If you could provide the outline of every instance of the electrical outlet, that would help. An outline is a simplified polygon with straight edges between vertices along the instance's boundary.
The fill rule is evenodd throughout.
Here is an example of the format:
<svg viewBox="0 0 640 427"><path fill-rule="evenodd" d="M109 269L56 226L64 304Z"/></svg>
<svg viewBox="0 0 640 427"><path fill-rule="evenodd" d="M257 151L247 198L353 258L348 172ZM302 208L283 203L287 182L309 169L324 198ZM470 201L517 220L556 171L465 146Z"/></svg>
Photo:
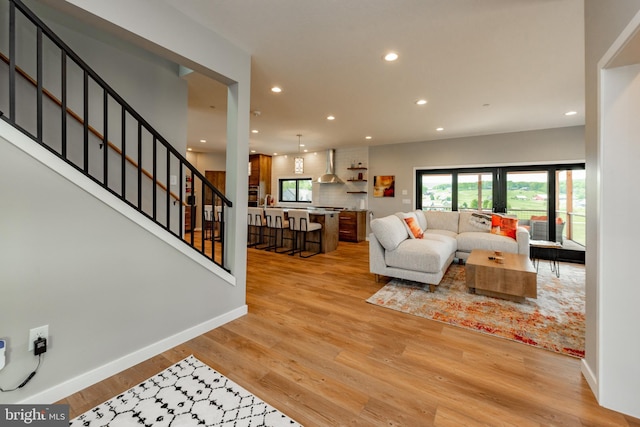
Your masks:
<svg viewBox="0 0 640 427"><path fill-rule="evenodd" d="M48 340L48 331L49 325L43 326L31 329L29 333L28 347L28 351L32 352L34 348L34 341L40 337L44 338Z"/></svg>
<svg viewBox="0 0 640 427"><path fill-rule="evenodd" d="M4 368L5 364L5 357L6 345L6 341L1 339L0 340L0 370L2 370Z"/></svg>

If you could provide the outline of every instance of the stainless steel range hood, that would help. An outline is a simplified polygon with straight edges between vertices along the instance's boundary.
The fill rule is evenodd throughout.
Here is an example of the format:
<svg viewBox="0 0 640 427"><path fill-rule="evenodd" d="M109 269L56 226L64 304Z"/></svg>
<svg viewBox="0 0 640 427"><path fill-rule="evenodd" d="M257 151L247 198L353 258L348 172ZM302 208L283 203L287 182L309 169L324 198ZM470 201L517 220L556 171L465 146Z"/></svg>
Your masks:
<svg viewBox="0 0 640 427"><path fill-rule="evenodd" d="M335 154L335 149L328 149L327 152L327 163L326 170L325 174L318 178L317 182L323 184L341 184L345 183L335 174L334 158Z"/></svg>

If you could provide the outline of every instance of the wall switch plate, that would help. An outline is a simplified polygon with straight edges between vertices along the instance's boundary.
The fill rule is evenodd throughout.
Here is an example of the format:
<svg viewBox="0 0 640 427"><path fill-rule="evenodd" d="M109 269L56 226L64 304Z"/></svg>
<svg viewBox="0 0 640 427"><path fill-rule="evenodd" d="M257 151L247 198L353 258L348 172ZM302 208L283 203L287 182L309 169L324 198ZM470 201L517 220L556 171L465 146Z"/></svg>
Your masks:
<svg viewBox="0 0 640 427"><path fill-rule="evenodd" d="M29 333L28 350L28 351L32 352L34 348L34 342L37 338L41 337L47 339L48 341L48 331L49 325L44 325L46 326L43 326L31 329Z"/></svg>
<svg viewBox="0 0 640 427"><path fill-rule="evenodd" d="M170 185L174 186L177 185L177 176L175 175L171 175L170 178Z"/></svg>
<svg viewBox="0 0 640 427"><path fill-rule="evenodd" d="M407 195L408 193L409 192L405 189L402 190L402 195Z"/></svg>
<svg viewBox="0 0 640 427"><path fill-rule="evenodd" d="M402 203L405 204L411 204L411 199L402 199Z"/></svg>
<svg viewBox="0 0 640 427"><path fill-rule="evenodd" d="M5 365L5 357L6 345L6 341L4 340L0 340L0 371Z"/></svg>

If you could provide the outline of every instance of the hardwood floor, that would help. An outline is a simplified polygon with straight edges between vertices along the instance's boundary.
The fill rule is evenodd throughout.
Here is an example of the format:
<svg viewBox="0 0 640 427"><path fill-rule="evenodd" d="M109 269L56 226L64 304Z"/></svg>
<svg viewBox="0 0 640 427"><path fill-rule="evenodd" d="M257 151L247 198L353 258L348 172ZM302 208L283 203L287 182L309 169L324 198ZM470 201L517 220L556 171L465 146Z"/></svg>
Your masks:
<svg viewBox="0 0 640 427"><path fill-rule="evenodd" d="M580 371L581 360L367 304L364 300L382 287L368 271L368 243L340 243L338 251L305 259L248 248L247 302L249 314L60 401L70 405L70 415L74 417L138 383L191 354L306 426L362 425L389 426L640 426L640 420L599 407Z"/></svg>

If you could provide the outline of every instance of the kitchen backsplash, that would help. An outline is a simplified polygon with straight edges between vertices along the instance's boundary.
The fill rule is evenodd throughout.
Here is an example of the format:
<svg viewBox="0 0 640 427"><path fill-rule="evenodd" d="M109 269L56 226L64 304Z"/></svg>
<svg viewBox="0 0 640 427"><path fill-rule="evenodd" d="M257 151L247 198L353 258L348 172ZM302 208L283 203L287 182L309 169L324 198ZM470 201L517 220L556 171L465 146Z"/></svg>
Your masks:
<svg viewBox="0 0 640 427"><path fill-rule="evenodd" d="M367 209L367 200L368 194L351 194L347 191L369 191L372 182L369 170L349 170L353 162L356 166L360 162L363 168L368 166L368 147L355 147L336 149L334 163L335 173L346 183L342 184L320 184L313 182L313 200L312 205L317 206L346 207L345 208ZM278 188L278 180L282 178L294 178L309 177L315 180L326 171L326 165L327 153L325 149L316 153L292 154L286 156L274 156L272 163L272 189L276 192ZM294 175L294 159L294 158L301 155L304 159L304 173L300 175ZM367 182L359 182L347 181L358 177L358 173L363 173L363 178Z"/></svg>

